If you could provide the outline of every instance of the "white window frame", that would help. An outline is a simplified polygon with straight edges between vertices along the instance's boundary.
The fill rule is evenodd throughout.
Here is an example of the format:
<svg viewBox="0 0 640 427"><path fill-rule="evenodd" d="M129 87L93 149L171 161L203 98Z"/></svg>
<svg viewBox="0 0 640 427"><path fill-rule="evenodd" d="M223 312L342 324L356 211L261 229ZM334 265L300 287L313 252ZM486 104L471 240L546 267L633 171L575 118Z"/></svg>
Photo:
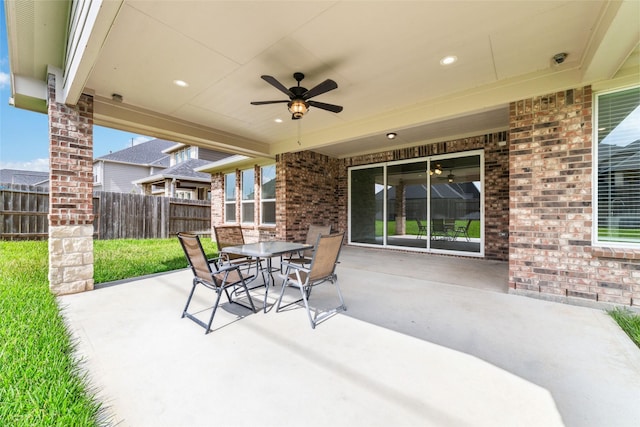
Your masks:
<svg viewBox="0 0 640 427"><path fill-rule="evenodd" d="M598 191L599 187L598 180L599 150L598 131L600 127L599 120L599 100L601 96L640 88L638 85L599 92L593 94L593 120L592 149L593 153L592 182L592 210L593 214L592 229L592 244L597 247L625 248L634 249L640 249L640 242L634 241L616 241L599 239L599 214Z"/></svg>
<svg viewBox="0 0 640 427"><path fill-rule="evenodd" d="M237 208L236 210L237 202L237 184L236 186L237 177L235 171L224 175L224 190L223 194L224 204L224 223L237 223ZM227 191L228 181L227 177L231 176L233 177L233 191L234 199L227 199ZM230 219L227 216L227 208L228 204L233 206L234 218Z"/></svg>
<svg viewBox="0 0 640 427"><path fill-rule="evenodd" d="M255 224L255 206L256 184L255 168L249 168L241 171L240 188L240 208L241 224ZM251 186L253 198L249 199L244 199L245 187L245 174L250 172L253 178L250 184L248 183L246 184ZM248 205L253 203L253 217L249 221L245 217L245 213L244 206Z"/></svg>
<svg viewBox="0 0 640 427"><path fill-rule="evenodd" d="M275 182L276 164L272 164L270 165L262 166L260 170L260 225L266 225L271 226L276 225L275 218L275 212L274 213L274 222L265 222L264 219L265 208L264 210L265 203L273 203L275 211L275 203L276 202L275 193L273 198L263 198L263 187L265 183L264 180L264 168L273 168L274 174L273 178Z"/></svg>

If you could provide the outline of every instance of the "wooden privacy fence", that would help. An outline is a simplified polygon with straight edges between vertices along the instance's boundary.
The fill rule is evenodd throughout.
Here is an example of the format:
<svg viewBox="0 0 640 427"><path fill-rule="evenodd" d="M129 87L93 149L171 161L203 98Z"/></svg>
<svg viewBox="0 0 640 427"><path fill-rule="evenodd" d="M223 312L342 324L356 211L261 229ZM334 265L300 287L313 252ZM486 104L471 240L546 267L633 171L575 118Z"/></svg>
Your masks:
<svg viewBox="0 0 640 427"><path fill-rule="evenodd" d="M47 188L22 184L0 184L0 240L40 240L48 238L48 224L49 194Z"/></svg>
<svg viewBox="0 0 640 427"><path fill-rule="evenodd" d="M211 233L210 227L211 209L210 201L201 201L134 194L103 192L95 192L93 197L94 227L94 239L109 239L132 238L136 239L173 237L178 231L189 231L207 235ZM48 217L49 197L48 190L37 186L0 184L0 240L40 240L48 238Z"/></svg>

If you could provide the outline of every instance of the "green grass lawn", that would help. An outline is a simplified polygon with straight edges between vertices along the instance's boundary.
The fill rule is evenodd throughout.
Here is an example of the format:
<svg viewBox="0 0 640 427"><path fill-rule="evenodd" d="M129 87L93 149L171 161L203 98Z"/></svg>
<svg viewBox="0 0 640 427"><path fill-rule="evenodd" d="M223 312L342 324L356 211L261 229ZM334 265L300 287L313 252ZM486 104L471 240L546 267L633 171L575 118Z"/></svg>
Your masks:
<svg viewBox="0 0 640 427"><path fill-rule="evenodd" d="M88 387L77 360L73 356L74 346L66 329L55 298L48 288L48 247L46 241L32 242L0 242L0 426L90 426L108 424L101 412L101 405L93 397L92 390ZM114 240L94 242L94 275L96 283L105 282L183 268L188 265L177 239L151 240ZM210 239L201 239L208 256L213 257L217 249Z"/></svg>
<svg viewBox="0 0 640 427"><path fill-rule="evenodd" d="M136 240L131 239L117 240L94 240L94 283L101 283L178 269L185 268L187 264L184 253L176 237L175 239L158 239ZM217 253L216 244L209 238L202 238L201 243L209 259ZM126 253L126 260L122 255Z"/></svg>
<svg viewBox="0 0 640 427"><path fill-rule="evenodd" d="M47 242L0 242L0 426L88 426L105 425L109 423L101 411L101 405L94 397L94 391L88 386L80 364L73 357L74 346L66 329L55 298L48 289L48 255ZM96 284L187 267L184 255L177 239L152 239L148 240L115 240L94 242L94 275ZM609 312L636 344L640 347L640 316L621 309ZM217 251L210 239L201 239L208 257L213 257Z"/></svg>
<svg viewBox="0 0 640 427"><path fill-rule="evenodd" d="M634 313L627 309L621 308L615 308L617 309L610 310L609 313L612 317L621 327L638 347L640 348L640 315Z"/></svg>
<svg viewBox="0 0 640 427"><path fill-rule="evenodd" d="M470 238L480 238L480 220L473 220L470 226L468 233ZM416 220L407 220L405 227L405 234L410 235L418 235L418 228ZM392 236L396 234L396 221L387 221L387 235ZM383 229L383 221L376 221L376 235L381 237ZM465 220L455 220L455 228L462 228L466 227L467 221ZM426 222L422 223L426 225Z"/></svg>
<svg viewBox="0 0 640 427"><path fill-rule="evenodd" d="M55 297L49 292L47 276L48 272L47 242L0 242L0 426L90 426L99 424L100 404L94 400L72 354L73 346L59 312Z"/></svg>

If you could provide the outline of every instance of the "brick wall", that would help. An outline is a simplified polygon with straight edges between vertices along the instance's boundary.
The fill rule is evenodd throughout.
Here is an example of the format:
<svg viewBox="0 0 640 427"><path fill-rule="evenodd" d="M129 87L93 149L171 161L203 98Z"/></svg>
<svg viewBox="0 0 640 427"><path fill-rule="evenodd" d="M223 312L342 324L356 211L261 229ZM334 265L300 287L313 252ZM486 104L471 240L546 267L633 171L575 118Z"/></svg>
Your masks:
<svg viewBox="0 0 640 427"><path fill-rule="evenodd" d="M212 226L221 225L224 221L224 199L225 195L224 190L224 173L216 173L212 174L211 185L211 222Z"/></svg>
<svg viewBox="0 0 640 427"><path fill-rule="evenodd" d="M640 305L640 251L619 251L592 247L592 95L590 87L573 89L510 103L510 234L509 285L512 291L557 300L585 303L597 301L628 305Z"/></svg>
<svg viewBox="0 0 640 427"><path fill-rule="evenodd" d="M341 212L346 205L340 183L340 161L336 159L310 151L280 154L276 158L276 219L278 226L279 237L289 240L304 241L308 228L310 224L325 225L331 225L333 232L346 232L346 222L341 222Z"/></svg>

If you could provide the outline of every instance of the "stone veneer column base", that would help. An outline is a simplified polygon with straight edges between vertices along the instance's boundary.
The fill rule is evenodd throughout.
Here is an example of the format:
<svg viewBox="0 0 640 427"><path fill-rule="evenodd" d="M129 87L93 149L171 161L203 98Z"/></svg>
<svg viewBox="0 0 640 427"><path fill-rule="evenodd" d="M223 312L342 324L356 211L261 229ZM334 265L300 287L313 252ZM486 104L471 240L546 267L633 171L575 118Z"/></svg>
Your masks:
<svg viewBox="0 0 640 427"><path fill-rule="evenodd" d="M49 226L49 288L55 295L62 295L92 290L94 286L93 273L93 225L75 225L71 226Z"/></svg>

